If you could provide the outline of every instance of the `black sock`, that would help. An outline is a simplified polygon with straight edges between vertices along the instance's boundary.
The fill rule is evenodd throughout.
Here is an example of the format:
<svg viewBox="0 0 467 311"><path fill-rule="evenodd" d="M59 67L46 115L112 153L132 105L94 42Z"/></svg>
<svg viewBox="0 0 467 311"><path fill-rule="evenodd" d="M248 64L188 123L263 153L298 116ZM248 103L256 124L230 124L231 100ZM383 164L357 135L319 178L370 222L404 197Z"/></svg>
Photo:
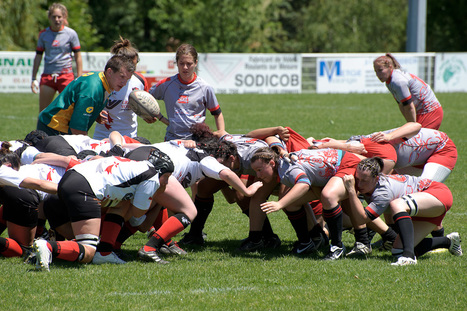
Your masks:
<svg viewBox="0 0 467 311"><path fill-rule="evenodd" d="M148 246L152 247L158 250L164 244L164 240L156 233L154 233L145 245Z"/></svg>
<svg viewBox="0 0 467 311"><path fill-rule="evenodd" d="M284 210L296 233L298 239L300 243L308 243L310 240L310 238L308 230L307 217L305 209L302 207L297 211L291 212Z"/></svg>
<svg viewBox="0 0 467 311"><path fill-rule="evenodd" d="M395 234L399 234L399 229L397 225L395 224L388 224L388 227L392 229L397 233Z"/></svg>
<svg viewBox="0 0 467 311"><path fill-rule="evenodd" d="M309 232L311 238L317 238L325 235L325 233L323 229L320 224L316 224Z"/></svg>
<svg viewBox="0 0 467 311"><path fill-rule="evenodd" d="M435 249L442 248L449 248L451 243L449 239L448 238L443 236L443 237L426 238L421 241L415 248L415 254L418 258L419 257L428 252Z"/></svg>
<svg viewBox="0 0 467 311"><path fill-rule="evenodd" d="M368 246L370 245L370 240L369 240L367 227L365 227L361 229L354 229L354 234L356 242L359 242L364 244Z"/></svg>
<svg viewBox="0 0 467 311"><path fill-rule="evenodd" d="M393 216L394 222L398 226L400 233L400 237L402 241L403 247L403 252L402 256L411 258L415 260L414 247L414 231L413 224L411 218L407 212L399 212Z"/></svg>
<svg viewBox="0 0 467 311"><path fill-rule="evenodd" d="M343 219L343 214L341 206L338 204L337 206L329 210L323 209L323 215L325 220L328 225L329 232L330 236L331 244L335 246L342 247L342 241Z"/></svg>
<svg viewBox="0 0 467 311"><path fill-rule="evenodd" d="M381 235L384 241L390 241L394 242L397 236L397 233L392 229L394 228L389 227L387 231Z"/></svg>
<svg viewBox="0 0 467 311"><path fill-rule="evenodd" d="M262 232L260 231L251 231L250 230L248 239L254 243L259 243L261 241L262 237Z"/></svg>
<svg viewBox="0 0 467 311"><path fill-rule="evenodd" d="M197 215L191 224L189 233L195 235L201 236L207 219L213 208L214 202L214 197L206 198L201 198L196 196L194 201L197 211Z"/></svg>
<svg viewBox="0 0 467 311"><path fill-rule="evenodd" d="M432 237L443 237L444 235L444 227L440 228L442 229L437 230L433 230L431 233Z"/></svg>

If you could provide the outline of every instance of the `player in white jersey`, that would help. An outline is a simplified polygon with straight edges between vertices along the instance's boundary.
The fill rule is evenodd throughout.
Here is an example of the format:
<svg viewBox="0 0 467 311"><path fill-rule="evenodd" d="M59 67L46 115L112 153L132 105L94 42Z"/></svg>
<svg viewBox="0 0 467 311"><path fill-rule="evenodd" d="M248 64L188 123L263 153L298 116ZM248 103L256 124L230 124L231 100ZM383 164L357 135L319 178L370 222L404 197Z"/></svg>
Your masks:
<svg viewBox="0 0 467 311"><path fill-rule="evenodd" d="M52 101L56 92L61 93L68 83L74 79L71 54L73 53L75 58L77 74L78 77L82 75L82 60L80 50L80 43L77 33L72 29L68 27L68 13L66 8L63 4L55 3L49 6L48 15L50 27L40 32L36 50L36 54L33 65L31 89L35 93L39 92L39 84L36 77L42 58L43 53L45 52L44 63L45 61L44 71L40 80L40 100L39 98L40 107L39 111L45 109Z"/></svg>
<svg viewBox="0 0 467 311"><path fill-rule="evenodd" d="M374 60L374 69L379 80L385 83L388 89L392 94L399 105L400 110L407 122L418 122L425 128L439 129L443 118L443 111L441 106L433 91L428 84L418 77L414 75L401 70L400 65L390 53L389 53Z"/></svg>
<svg viewBox="0 0 467 311"><path fill-rule="evenodd" d="M144 76L139 73L134 72L131 78L123 88L119 92L115 91L111 93L106 104L97 121L93 137L95 139L101 140L108 137L112 131L118 131L121 135L125 135L133 138L137 136L137 130L138 124L137 115L128 107L128 99L131 92L135 90L140 90L149 91L149 86ZM132 46L131 42L127 39L121 38L115 42L110 51L113 55L117 54L126 56L134 61L135 68L139 60L138 50Z"/></svg>
<svg viewBox="0 0 467 311"><path fill-rule="evenodd" d="M195 70L198 63L198 55L195 48L188 44L183 44L177 49L176 56L176 61L179 72L178 74L160 81L150 89L150 93L158 100L164 100L169 123L167 129L165 139L167 141L175 139L191 139L191 134L190 129L193 124L205 122L206 108L214 117L218 132L222 134L225 133L224 117L212 87L207 84L204 80L196 75ZM167 124L164 117L160 120Z"/></svg>
<svg viewBox="0 0 467 311"><path fill-rule="evenodd" d="M436 226L440 224L446 213L452 207L453 199L451 192L447 186L441 183L420 177L416 177L408 175L384 175L380 173L383 166L381 159L377 158L363 159L358 165L355 175L344 175L344 182L349 195L350 205L357 221L362 225L377 218L384 212L390 212L399 230L400 240L395 243L394 248L403 248L397 261L392 265L408 265L417 263L416 256L420 256L430 250L438 248L448 248L451 253L458 256L462 255L462 250L460 244L460 237L458 233L454 232L445 237L437 237L430 239L425 238ZM357 191L365 196L368 206L364 208L358 198Z"/></svg>
<svg viewBox="0 0 467 311"><path fill-rule="evenodd" d="M198 148L185 148L181 142L173 141L153 144L139 147L127 153L125 156L133 160L140 160L145 159L153 148L155 147L168 155L174 164L174 170L173 175L180 183L185 188L187 188L204 178L209 178L225 182L234 189L246 197L251 197L262 184L261 182L254 183L247 188L239 177L230 169L219 162L214 156L218 152L219 144L217 140L213 140L208 143L198 143ZM148 216L145 222L138 228L145 233L148 229L147 224L152 225L157 214L153 214L152 217ZM115 133L110 136L113 143L122 143L121 136L119 141L115 139L119 137ZM137 146L136 144L124 144L121 146L125 149ZM118 241L123 242L127 237L122 236ZM154 227L159 227L155 223Z"/></svg>
<svg viewBox="0 0 467 311"><path fill-rule="evenodd" d="M307 212L308 202L319 200L321 190L335 173L345 152L340 150L330 149L311 150L307 149L300 150L293 153L294 161L291 162L279 157L277 153L270 148L262 148L257 150L251 160L251 166L255 171L258 178L267 184L273 183L274 187L280 182L287 188L281 188L278 201L269 201L265 202L260 205L262 211L267 214L278 211L282 209L286 213L296 232L299 241L294 246L292 252L298 254L304 254L309 253L319 248L324 241L323 237L324 233L321 227L317 222L313 215L312 211ZM308 225L307 214L310 214L313 220L311 226ZM255 208L250 205L250 209Z"/></svg>
<svg viewBox="0 0 467 311"><path fill-rule="evenodd" d="M0 254L6 257L15 257L29 254L36 232L36 228L38 219L38 210L40 202L52 193L56 192L57 184L64 169L51 167L46 165L32 165L20 166L20 161L18 155L14 153L9 153L0 157L0 188L1 218L0 234L8 227L8 238L0 237ZM45 192L39 190L47 190Z"/></svg>

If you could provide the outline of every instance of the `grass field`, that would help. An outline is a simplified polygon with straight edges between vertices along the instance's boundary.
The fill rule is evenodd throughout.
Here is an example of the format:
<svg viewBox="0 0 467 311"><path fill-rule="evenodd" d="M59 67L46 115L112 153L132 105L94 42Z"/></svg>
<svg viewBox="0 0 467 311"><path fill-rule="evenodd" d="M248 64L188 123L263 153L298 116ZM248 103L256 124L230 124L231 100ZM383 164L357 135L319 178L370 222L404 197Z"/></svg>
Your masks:
<svg viewBox="0 0 467 311"><path fill-rule="evenodd" d="M137 261L136 252L147 241L145 233L137 233L122 247L131 258L128 264L121 266L108 265L96 266L54 261L50 273L38 272L17 258L0 258L0 310L199 310L467 310L467 256L455 257L448 252L426 254L420 258L417 266L395 267L389 265L392 260L389 252L375 252L366 260L345 259L334 262L321 262L322 253L301 257L293 256L289 252L296 237L290 224L283 213L275 213L270 216L272 226L284 243L278 250L247 254L237 252L240 241L248 235L248 221L237 206L230 205L218 194L214 209L206 225L207 247L188 250L189 254L183 258L169 258L170 264L165 266ZM231 133L245 133L256 128L280 125L290 126L304 136L346 138L352 135L393 128L403 124L403 119L391 95L387 94L313 95L246 95L218 95L226 121L227 130ZM467 140L466 136L467 94L454 93L450 94L437 94L444 108L444 119L441 130L447 133L457 146L459 155L456 167L446 183L454 194L454 205L447 215L444 222L446 233L457 231L467 240L467 195L465 189L467 178ZM5 140L22 138L35 127L39 98L31 94L0 94L0 137ZM164 130L161 124L149 125L141 121L139 133L154 142L163 140ZM344 233L344 244L349 248L355 243L352 235ZM213 117L207 117L211 126Z"/></svg>

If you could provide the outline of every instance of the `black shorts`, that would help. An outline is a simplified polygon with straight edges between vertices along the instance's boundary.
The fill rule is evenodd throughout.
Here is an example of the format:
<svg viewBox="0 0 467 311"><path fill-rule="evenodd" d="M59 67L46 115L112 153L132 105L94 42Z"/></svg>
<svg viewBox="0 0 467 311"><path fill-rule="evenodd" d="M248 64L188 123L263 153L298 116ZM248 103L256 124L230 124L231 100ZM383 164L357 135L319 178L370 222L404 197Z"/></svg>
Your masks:
<svg viewBox="0 0 467 311"><path fill-rule="evenodd" d="M33 228L37 226L38 216L38 206L40 202L40 198L38 194L35 190L13 187L9 186L0 187L0 201L3 205L3 216L4 220L21 226Z"/></svg>
<svg viewBox="0 0 467 311"><path fill-rule="evenodd" d="M126 154L125 157L132 160L139 161L147 160L152 149L155 149L155 147L151 146L143 146L135 149Z"/></svg>
<svg viewBox="0 0 467 311"><path fill-rule="evenodd" d="M42 139L35 144L35 148L42 152L48 152L55 153L60 155L67 156L73 155L76 156L77 154L76 152L64 138L60 136L49 136Z"/></svg>
<svg viewBox="0 0 467 311"><path fill-rule="evenodd" d="M43 205L44 212L47 219L51 228L54 229L71 221L69 215L68 211L64 203L59 198L57 195L51 195L44 200Z"/></svg>
<svg viewBox="0 0 467 311"><path fill-rule="evenodd" d="M60 199L65 205L68 211L69 217L72 222L96 218L101 218L101 206L99 201L93 192L87 180L79 173L73 170L68 170L58 184L58 195Z"/></svg>

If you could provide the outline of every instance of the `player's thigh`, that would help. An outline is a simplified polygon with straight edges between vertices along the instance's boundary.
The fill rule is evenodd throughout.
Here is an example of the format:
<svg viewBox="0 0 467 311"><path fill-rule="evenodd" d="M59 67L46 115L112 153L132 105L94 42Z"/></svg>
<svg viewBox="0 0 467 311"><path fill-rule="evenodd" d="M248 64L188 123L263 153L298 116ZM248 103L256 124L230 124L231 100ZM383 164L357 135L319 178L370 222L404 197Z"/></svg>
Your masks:
<svg viewBox="0 0 467 311"><path fill-rule="evenodd" d="M436 217L442 215L445 211L445 207L443 203L434 196L428 193L424 192L420 192L408 195L407 195L392 201L390 204L390 208L393 214L404 211L409 213L409 215L423 217Z"/></svg>
<svg viewBox="0 0 467 311"><path fill-rule="evenodd" d="M188 218L192 221L196 216L196 208L192 200L186 191L180 183L174 178L170 178L164 192L156 194L155 198L156 202L167 208L169 210L175 213L182 213L186 214Z"/></svg>
<svg viewBox="0 0 467 311"><path fill-rule="evenodd" d="M342 178L336 176L331 178L321 192L321 200L324 209L330 209L334 207L341 201L348 197Z"/></svg>

